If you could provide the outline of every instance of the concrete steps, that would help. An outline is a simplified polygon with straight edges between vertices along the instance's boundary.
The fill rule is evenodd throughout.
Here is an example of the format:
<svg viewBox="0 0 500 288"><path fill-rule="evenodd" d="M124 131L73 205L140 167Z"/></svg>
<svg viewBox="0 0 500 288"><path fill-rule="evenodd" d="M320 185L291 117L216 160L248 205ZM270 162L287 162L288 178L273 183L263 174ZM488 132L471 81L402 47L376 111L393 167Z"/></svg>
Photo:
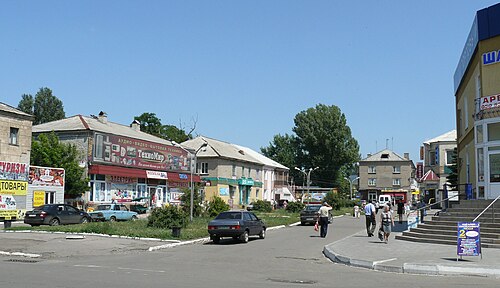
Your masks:
<svg viewBox="0 0 500 288"><path fill-rule="evenodd" d="M470 222L490 204L492 200L470 200L468 201L462 201L459 205L455 204L445 212L440 212L438 216L427 216L425 223L419 224L417 228L412 228L408 231L404 231L402 235L396 236L396 239L400 240L424 243L455 245L457 244L457 222ZM491 208L482 216L477 220L480 222L481 240L482 247L489 248L496 248L500 249L500 203L495 203L494 219Z"/></svg>

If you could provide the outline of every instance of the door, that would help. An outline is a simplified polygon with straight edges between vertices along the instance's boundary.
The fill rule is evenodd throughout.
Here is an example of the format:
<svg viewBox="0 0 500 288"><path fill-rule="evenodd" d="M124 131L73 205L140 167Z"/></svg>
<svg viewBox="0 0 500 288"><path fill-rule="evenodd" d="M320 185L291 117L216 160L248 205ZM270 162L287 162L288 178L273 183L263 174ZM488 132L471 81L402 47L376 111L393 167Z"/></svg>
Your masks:
<svg viewBox="0 0 500 288"><path fill-rule="evenodd" d="M488 151L488 171L487 175L489 178L489 187L486 199L494 199L500 195L500 151L496 150Z"/></svg>
<svg viewBox="0 0 500 288"><path fill-rule="evenodd" d="M254 220L253 222L251 215L250 217L250 213L244 212L243 215L243 219L245 223L245 226L248 227L249 231L249 234L252 235L256 234L255 230L256 230Z"/></svg>
<svg viewBox="0 0 500 288"><path fill-rule="evenodd" d="M80 216L81 218L80 211L75 208L71 206L65 206L66 208L68 220L68 223L75 224L80 222Z"/></svg>

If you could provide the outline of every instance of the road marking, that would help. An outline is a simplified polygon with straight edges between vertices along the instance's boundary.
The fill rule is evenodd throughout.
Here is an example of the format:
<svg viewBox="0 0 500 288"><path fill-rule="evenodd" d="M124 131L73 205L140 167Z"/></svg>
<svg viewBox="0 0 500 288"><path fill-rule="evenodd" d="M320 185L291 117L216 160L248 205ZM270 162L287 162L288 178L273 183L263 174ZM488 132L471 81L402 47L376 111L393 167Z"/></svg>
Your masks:
<svg viewBox="0 0 500 288"><path fill-rule="evenodd" d="M80 265L76 264L78 265L74 265L74 267L78 267L91 268L103 268L102 266L94 265Z"/></svg>
<svg viewBox="0 0 500 288"><path fill-rule="evenodd" d="M389 259L377 261L374 261L373 264L376 265L378 264L392 261L397 260L397 258L393 258Z"/></svg>
<svg viewBox="0 0 500 288"><path fill-rule="evenodd" d="M164 273L167 271L159 270L152 270L144 269L132 268L118 267L119 270L129 270L134 271L147 272Z"/></svg>

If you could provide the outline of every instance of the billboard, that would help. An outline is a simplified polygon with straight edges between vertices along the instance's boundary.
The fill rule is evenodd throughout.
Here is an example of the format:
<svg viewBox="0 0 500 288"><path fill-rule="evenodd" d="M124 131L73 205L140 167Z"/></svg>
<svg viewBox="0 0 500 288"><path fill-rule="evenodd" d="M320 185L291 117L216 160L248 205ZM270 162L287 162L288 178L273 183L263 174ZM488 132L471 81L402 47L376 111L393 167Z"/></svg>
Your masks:
<svg viewBox="0 0 500 288"><path fill-rule="evenodd" d="M418 162L416 166L417 166L416 169L416 179L418 180L422 179L424 175L423 170L424 172L424 167L423 162Z"/></svg>
<svg viewBox="0 0 500 288"><path fill-rule="evenodd" d="M23 163L0 161L0 180L10 180L27 181L28 179L28 169L29 165L24 163Z"/></svg>
<svg viewBox="0 0 500 288"><path fill-rule="evenodd" d="M46 167L30 166L29 171L29 177L28 184L35 186L49 186L64 187L65 177L65 170L61 168L52 168Z"/></svg>
<svg viewBox="0 0 500 288"><path fill-rule="evenodd" d="M93 159L96 162L111 164L120 166L147 169L166 171L189 171L189 159L187 151L174 146L167 145L115 135L107 134L101 134L97 133L95 137Z"/></svg>

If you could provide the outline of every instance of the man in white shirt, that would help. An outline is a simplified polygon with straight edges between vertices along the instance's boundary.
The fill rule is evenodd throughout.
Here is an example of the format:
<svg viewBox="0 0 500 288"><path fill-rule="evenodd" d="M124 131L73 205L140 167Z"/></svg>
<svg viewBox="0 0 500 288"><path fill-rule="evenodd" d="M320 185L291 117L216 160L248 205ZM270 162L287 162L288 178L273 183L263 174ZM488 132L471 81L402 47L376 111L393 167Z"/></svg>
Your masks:
<svg viewBox="0 0 500 288"><path fill-rule="evenodd" d="M323 202L323 204L321 208L320 206L319 213L319 223L321 227L320 232L320 236L323 238L325 238L327 234L328 226L329 211L333 209L332 208L327 202Z"/></svg>
<svg viewBox="0 0 500 288"><path fill-rule="evenodd" d="M366 204L364 209L366 221L366 228L368 236L369 237L373 237L376 226L376 209L374 204L373 204L371 200L368 204Z"/></svg>

